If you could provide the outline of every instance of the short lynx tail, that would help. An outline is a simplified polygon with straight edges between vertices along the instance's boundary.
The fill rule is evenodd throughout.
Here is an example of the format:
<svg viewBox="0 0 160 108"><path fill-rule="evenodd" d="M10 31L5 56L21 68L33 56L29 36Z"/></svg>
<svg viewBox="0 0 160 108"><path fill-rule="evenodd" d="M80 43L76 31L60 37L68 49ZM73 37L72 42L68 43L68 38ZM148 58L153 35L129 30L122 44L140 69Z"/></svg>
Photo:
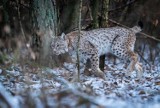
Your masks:
<svg viewBox="0 0 160 108"><path fill-rule="evenodd" d="M142 21L139 21L137 26L132 27L131 29L134 33L135 31L135 34L142 31L143 27L143 25Z"/></svg>
<svg viewBox="0 0 160 108"><path fill-rule="evenodd" d="M143 22L142 21L138 21L138 25L142 30L143 28Z"/></svg>

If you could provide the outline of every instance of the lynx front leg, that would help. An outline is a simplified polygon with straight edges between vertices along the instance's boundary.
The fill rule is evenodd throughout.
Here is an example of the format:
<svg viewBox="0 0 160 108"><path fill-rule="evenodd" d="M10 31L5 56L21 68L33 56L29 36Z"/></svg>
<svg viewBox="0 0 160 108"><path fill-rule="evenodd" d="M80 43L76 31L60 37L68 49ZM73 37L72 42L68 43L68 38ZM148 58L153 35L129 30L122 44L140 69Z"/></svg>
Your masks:
<svg viewBox="0 0 160 108"><path fill-rule="evenodd" d="M98 53L94 53L96 54L92 54L90 59L91 63L91 67L92 71L95 75L95 76L100 77L104 79L106 79L106 77L104 73L100 70L99 65L99 60Z"/></svg>
<svg viewBox="0 0 160 108"><path fill-rule="evenodd" d="M82 51L81 51L84 58L89 59L91 64L91 71L95 76L100 77L104 79L106 79L105 74L100 70L99 65L99 60L98 51L93 44L88 41L84 42L83 43L84 46L80 46L82 47Z"/></svg>

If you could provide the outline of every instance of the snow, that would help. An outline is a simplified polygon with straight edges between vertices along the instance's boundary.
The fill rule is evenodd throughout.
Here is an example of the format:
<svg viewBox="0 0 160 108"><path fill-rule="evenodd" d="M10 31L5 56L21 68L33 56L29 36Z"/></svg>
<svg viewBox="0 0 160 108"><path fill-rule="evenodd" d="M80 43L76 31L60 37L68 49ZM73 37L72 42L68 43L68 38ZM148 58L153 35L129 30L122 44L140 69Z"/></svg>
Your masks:
<svg viewBox="0 0 160 108"><path fill-rule="evenodd" d="M70 63L65 63L64 67L54 68L53 69L49 68L36 68L34 69L28 65L26 65L24 71L21 66L17 64L13 64L10 68L4 69L0 69L0 93L4 95L7 99L10 105L14 108L22 107L28 99L35 103L35 108L43 108L47 106L52 107L58 107L62 106L74 108L78 106L78 104L80 108L86 107L86 103L90 102L90 107L95 108L99 106L110 108L160 108L160 63L156 60L157 64L151 65L152 69L148 65L143 62L143 67L144 71L143 76L140 80L136 78L136 72L133 72L131 78L125 77L125 70L126 64L122 61L116 60L116 64L115 64L107 58L106 63L105 71L104 72L107 78L106 80L96 77L92 75L88 76L81 72L80 77L80 82L75 82L73 77L77 71L74 64ZM4 104L0 103L0 107ZM13 94L14 96L10 95ZM83 103L82 98L84 101Z"/></svg>
<svg viewBox="0 0 160 108"><path fill-rule="evenodd" d="M2 73L2 69L0 69L0 75Z"/></svg>

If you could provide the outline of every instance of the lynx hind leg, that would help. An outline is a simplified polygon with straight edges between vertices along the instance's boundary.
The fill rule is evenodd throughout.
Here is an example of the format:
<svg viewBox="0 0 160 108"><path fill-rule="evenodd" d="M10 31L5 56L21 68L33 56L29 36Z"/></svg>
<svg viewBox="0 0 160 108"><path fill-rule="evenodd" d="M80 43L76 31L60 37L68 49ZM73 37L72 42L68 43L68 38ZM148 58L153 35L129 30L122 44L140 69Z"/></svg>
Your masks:
<svg viewBox="0 0 160 108"><path fill-rule="evenodd" d="M91 63L91 68L93 73L98 77L104 78L105 74L100 70L99 65L99 58L97 54L93 54L93 56L92 54L90 59Z"/></svg>
<svg viewBox="0 0 160 108"><path fill-rule="evenodd" d="M136 62L137 64L138 59L137 55L133 52L132 51L128 51L126 54L126 58L129 59L130 62L127 68L127 73L126 74L127 76L131 76L131 73L134 69Z"/></svg>
<svg viewBox="0 0 160 108"><path fill-rule="evenodd" d="M143 72L142 64L138 62L137 62L135 66L135 68L137 72L137 78L140 78L138 79L142 78Z"/></svg>
<svg viewBox="0 0 160 108"><path fill-rule="evenodd" d="M138 55L132 51L131 51L129 52L128 53L128 57L130 61L130 63L128 67L127 66L127 71L126 75L129 76L131 76L131 74L135 68L137 72L137 77L140 78L142 77L142 70L143 72L142 66L138 61Z"/></svg>
<svg viewBox="0 0 160 108"><path fill-rule="evenodd" d="M114 48L116 46L112 47L113 55L114 53L117 57L127 60L131 61L130 62L129 66L127 68L126 76L131 76L131 74L135 68L137 71L137 76L139 79L142 75L142 67L138 61L138 55L132 51L130 50L126 50L129 48L122 47L124 48L118 47L117 46L115 50Z"/></svg>
<svg viewBox="0 0 160 108"><path fill-rule="evenodd" d="M100 70L99 65L99 60L98 51L92 44L88 42L86 46L88 46L86 49L85 47L83 51L86 51L82 53L84 53L87 54L83 56L88 56L88 59L90 59L91 66L91 70L94 75L101 78L106 79L105 74Z"/></svg>

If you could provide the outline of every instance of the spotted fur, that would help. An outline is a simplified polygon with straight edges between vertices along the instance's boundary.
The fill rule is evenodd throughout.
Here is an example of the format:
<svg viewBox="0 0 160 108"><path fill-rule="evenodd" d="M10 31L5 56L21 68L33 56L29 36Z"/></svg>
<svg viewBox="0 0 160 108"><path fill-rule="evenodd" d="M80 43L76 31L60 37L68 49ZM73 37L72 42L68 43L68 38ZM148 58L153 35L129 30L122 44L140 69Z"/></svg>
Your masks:
<svg viewBox="0 0 160 108"><path fill-rule="evenodd" d="M109 53L111 53L122 59L131 61L127 69L127 75L130 75L131 73L134 69L138 70L138 77L141 77L142 73L142 68L139 62L138 61L138 56L134 51L134 45L136 40L136 36L135 34L141 31L141 28L137 26L132 27L134 28L127 29L122 27L118 27L104 28L96 29L88 31L81 31L80 39L79 52L81 62L82 62L86 63L87 59L90 59L91 63L91 67L92 71L96 76L104 78L105 77L104 73L100 70L99 65L99 57L102 55ZM51 46L53 50L54 53L58 55L66 52L70 52L69 53L75 61L76 59L77 44L78 36L78 31L74 31L64 35L63 33L60 37L56 37L52 43Z"/></svg>

